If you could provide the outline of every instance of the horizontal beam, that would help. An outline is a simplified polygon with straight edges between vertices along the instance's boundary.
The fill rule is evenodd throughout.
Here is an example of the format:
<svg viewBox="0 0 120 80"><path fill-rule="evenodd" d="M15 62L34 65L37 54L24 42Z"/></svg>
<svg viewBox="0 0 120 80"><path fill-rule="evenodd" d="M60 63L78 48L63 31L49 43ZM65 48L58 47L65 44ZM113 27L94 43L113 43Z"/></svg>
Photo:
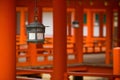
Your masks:
<svg viewBox="0 0 120 80"><path fill-rule="evenodd" d="M79 66L81 65L77 66L79 65L74 66L76 65L72 66L69 65L69 68L68 66L67 71L78 71L83 72L96 73L100 73L109 74L107 73L112 74L113 72L113 71L112 67L108 66L100 66L102 67L98 66L86 66L88 65ZM54 71L52 71L52 67L50 68L45 68L39 69L41 68L31 69L33 68L30 69L18 68L17 67L16 72L17 70L16 75L31 74L38 74L45 73L50 74Z"/></svg>
<svg viewBox="0 0 120 80"><path fill-rule="evenodd" d="M79 5L83 5L85 9L86 8L92 8L99 9L97 8L104 9L106 6L113 5L112 7L114 8L118 8L118 7L120 3L118 0L107 0L105 3L105 0L94 0L90 2L90 0L81 0L81 3L80 0L78 0ZM23 7L24 6L25 7L31 4L34 4L34 0L17 0L17 5L15 6L20 7L20 6ZM38 6L47 7L52 7L52 3L53 4L51 0L38 0L37 3ZM69 0L68 2L67 0L68 7L70 7L74 8L76 5L75 1L73 0Z"/></svg>
<svg viewBox="0 0 120 80"><path fill-rule="evenodd" d="M34 78L22 77L16 77L17 80L44 80L42 79Z"/></svg>
<svg viewBox="0 0 120 80"><path fill-rule="evenodd" d="M50 74L54 71L50 70L46 70L34 69L16 69L17 73L16 71L16 75L31 74L38 74L45 73Z"/></svg>

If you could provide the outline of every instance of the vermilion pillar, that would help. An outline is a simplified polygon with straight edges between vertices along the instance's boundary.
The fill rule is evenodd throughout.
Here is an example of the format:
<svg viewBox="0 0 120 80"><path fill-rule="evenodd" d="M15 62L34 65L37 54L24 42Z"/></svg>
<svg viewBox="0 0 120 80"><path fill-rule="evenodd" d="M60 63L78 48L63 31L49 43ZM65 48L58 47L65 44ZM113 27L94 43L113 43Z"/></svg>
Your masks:
<svg viewBox="0 0 120 80"><path fill-rule="evenodd" d="M28 55L30 55L30 60L29 58L30 64L30 66L36 66L37 64L36 65L37 61L36 63L37 59L36 46L36 44L34 43L29 43L28 46Z"/></svg>
<svg viewBox="0 0 120 80"><path fill-rule="evenodd" d="M73 35L71 33L71 12L68 12L67 15L67 32L68 36L69 36Z"/></svg>
<svg viewBox="0 0 120 80"><path fill-rule="evenodd" d="M81 4L82 5L78 4L80 2L76 2L76 14L75 12L76 16L75 15L76 20L80 21L79 22L79 28L76 28L75 31L75 38L76 50L76 54L78 55L76 55L78 62L83 62L83 5Z"/></svg>
<svg viewBox="0 0 120 80"><path fill-rule="evenodd" d="M42 22L42 7L40 6L38 6L38 18L39 22L43 23Z"/></svg>
<svg viewBox="0 0 120 80"><path fill-rule="evenodd" d="M105 60L106 64L110 64L111 55L112 51L112 34L113 20L113 11L111 6L107 6L106 11L106 16L107 14L106 19L106 62Z"/></svg>
<svg viewBox="0 0 120 80"><path fill-rule="evenodd" d="M25 11L23 7L21 10L20 23L20 42L21 44L25 44L26 40L26 31L25 26L26 28L25 23Z"/></svg>
<svg viewBox="0 0 120 80"><path fill-rule="evenodd" d="M53 54L54 52L53 57L53 71L52 80L64 80L64 73L66 72L67 68L67 49L66 51L67 38L66 40L67 36L66 37L67 33L66 32L67 28L66 30L67 26L67 19L66 10L67 12L66 7L66 0L53 0L53 21L54 27L53 42L54 40L53 47Z"/></svg>
<svg viewBox="0 0 120 80"><path fill-rule="evenodd" d="M118 40L117 44L118 42L118 47L120 47L120 4L118 7L118 35L117 33L118 39L116 40Z"/></svg>
<svg viewBox="0 0 120 80"><path fill-rule="evenodd" d="M120 73L120 47L116 47L115 49L114 47L113 54L113 74L115 75L119 75ZM120 80L120 78L116 78L115 80Z"/></svg>
<svg viewBox="0 0 120 80"><path fill-rule="evenodd" d="M88 30L87 41L88 43L92 41L93 33L93 11L92 13L89 9L89 11L87 11L87 24Z"/></svg>
<svg viewBox="0 0 120 80"><path fill-rule="evenodd" d="M31 66L35 66L37 56L36 58L36 44L34 43L28 43L28 53L30 56L30 64ZM34 10L35 6L33 1L33 3L31 2L28 7L28 22L29 24L34 21Z"/></svg>
<svg viewBox="0 0 120 80"><path fill-rule="evenodd" d="M38 20L41 24L42 22L42 7L40 6L36 7L38 8ZM39 43L38 45L37 43L37 47L42 48L43 48L43 45Z"/></svg>
<svg viewBox="0 0 120 80"><path fill-rule="evenodd" d="M28 23L30 23L34 21L34 16L35 10L34 12L35 7L34 3L35 5L35 3L31 1L31 3L29 3L28 8Z"/></svg>
<svg viewBox="0 0 120 80"><path fill-rule="evenodd" d="M103 37L103 12L99 12L99 27L100 33L100 37Z"/></svg>
<svg viewBox="0 0 120 80"><path fill-rule="evenodd" d="M0 38L1 36L0 41L0 80L16 80L16 62L14 61L16 61L15 57L16 59L16 53L15 55L16 51L15 53L16 49L16 7L15 0L0 0L0 26L1 24L0 31Z"/></svg>

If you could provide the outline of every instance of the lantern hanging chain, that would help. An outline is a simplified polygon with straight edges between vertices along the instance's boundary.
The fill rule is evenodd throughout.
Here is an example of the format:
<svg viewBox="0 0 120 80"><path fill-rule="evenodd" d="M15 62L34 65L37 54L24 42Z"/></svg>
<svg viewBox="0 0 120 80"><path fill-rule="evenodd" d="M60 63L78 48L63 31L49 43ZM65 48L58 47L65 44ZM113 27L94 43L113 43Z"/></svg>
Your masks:
<svg viewBox="0 0 120 80"><path fill-rule="evenodd" d="M38 13L37 4L37 0L35 0L35 4L34 15L36 21L38 18Z"/></svg>

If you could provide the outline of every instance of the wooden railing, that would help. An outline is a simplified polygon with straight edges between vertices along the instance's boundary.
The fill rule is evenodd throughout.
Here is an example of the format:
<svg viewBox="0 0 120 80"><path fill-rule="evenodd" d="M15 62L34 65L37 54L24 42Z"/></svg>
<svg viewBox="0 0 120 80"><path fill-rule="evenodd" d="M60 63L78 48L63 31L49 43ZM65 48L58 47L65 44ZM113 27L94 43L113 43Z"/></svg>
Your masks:
<svg viewBox="0 0 120 80"><path fill-rule="evenodd" d="M36 61L34 62L36 66L38 66L42 65L40 66L44 65L42 66L47 65L52 65L53 59L53 38L46 38L45 41L44 45L43 43L43 48L36 48L36 52L35 50L36 54L34 55L36 55L35 59ZM16 47L16 60L18 68L20 66L33 66L33 64L31 62L32 54L31 56L29 52L28 54L28 45L26 44L17 44ZM97 40L90 43L86 42L84 38L83 51L83 53L98 53L105 52L105 44L102 44L106 42L105 41L104 39L94 39ZM76 56L75 44L76 44L73 37L68 37L67 40L67 50L68 58L67 56L68 60L68 64L75 63L77 61Z"/></svg>
<svg viewBox="0 0 120 80"><path fill-rule="evenodd" d="M37 67L38 66L42 65L40 66L45 65L52 65L53 59L53 48L42 48L35 50L38 52L44 52L39 54L40 53L36 53L36 60L35 58L36 61L35 63ZM17 61L16 59L17 63L17 66L32 66L31 63L30 57L31 59L31 57L28 52L27 49L20 49L22 50L17 50L16 55L17 59L16 57ZM70 52L74 52L72 48L68 48L68 63L75 63L76 60L75 55L74 53L70 53Z"/></svg>
<svg viewBox="0 0 120 80"><path fill-rule="evenodd" d="M120 74L119 69L120 71L119 67L120 69L120 64L119 66L120 62L120 47L116 47L115 49L114 47L113 54L113 72L111 73L112 72L105 73L101 72L97 73L91 72L84 71L86 72L76 72L72 71L72 72L69 71L64 74L65 75L64 80L69 80L69 78L68 78L70 75L75 76L85 76L100 77L104 77L108 78L112 80L119 80L120 78ZM45 70L31 69L26 69L18 68L17 71L17 73L15 74L19 75L25 73L23 74L28 73L26 74L31 73L33 74L34 72L34 74L47 73L51 75L52 72L53 74L53 71L51 70ZM20 78L19 80L21 80Z"/></svg>

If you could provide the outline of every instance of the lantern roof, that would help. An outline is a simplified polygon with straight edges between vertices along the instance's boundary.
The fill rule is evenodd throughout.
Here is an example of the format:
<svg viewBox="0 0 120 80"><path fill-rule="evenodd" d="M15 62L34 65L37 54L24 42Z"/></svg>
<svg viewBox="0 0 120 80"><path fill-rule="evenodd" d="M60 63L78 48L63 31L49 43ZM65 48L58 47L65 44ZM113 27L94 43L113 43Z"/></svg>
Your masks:
<svg viewBox="0 0 120 80"><path fill-rule="evenodd" d="M32 27L30 28L34 27L38 27L45 28L45 26L41 23L37 21L35 21L27 25L27 27Z"/></svg>

